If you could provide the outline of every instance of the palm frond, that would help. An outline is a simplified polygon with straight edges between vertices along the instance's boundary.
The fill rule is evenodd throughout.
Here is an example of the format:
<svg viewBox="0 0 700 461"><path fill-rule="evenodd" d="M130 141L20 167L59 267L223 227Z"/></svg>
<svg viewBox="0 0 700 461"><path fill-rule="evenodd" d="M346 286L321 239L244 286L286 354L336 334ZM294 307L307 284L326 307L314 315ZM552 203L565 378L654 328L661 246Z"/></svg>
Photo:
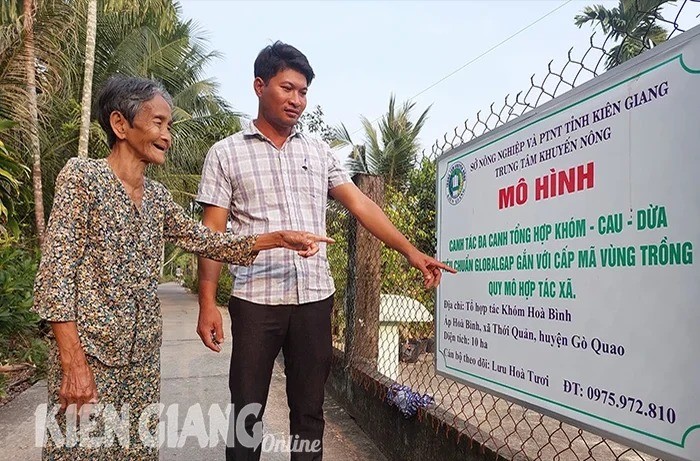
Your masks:
<svg viewBox="0 0 700 461"><path fill-rule="evenodd" d="M574 19L574 24L580 27L585 24L589 24L593 27L600 27L602 30L615 45L607 50L606 69L610 69L634 57L668 39L668 31L658 23L664 20L661 11L663 6L676 0L620 0L616 8L608 9L601 5L587 6Z"/></svg>

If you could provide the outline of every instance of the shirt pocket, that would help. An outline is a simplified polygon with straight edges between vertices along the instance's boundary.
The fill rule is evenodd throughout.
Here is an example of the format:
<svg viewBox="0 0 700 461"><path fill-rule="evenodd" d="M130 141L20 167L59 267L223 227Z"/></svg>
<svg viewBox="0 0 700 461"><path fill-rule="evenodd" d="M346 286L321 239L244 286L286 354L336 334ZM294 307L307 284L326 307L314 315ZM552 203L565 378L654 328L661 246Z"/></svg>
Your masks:
<svg viewBox="0 0 700 461"><path fill-rule="evenodd" d="M309 198L315 202L327 193L327 173L325 164L318 158L312 157L305 160L301 170L300 185L300 191L305 198Z"/></svg>

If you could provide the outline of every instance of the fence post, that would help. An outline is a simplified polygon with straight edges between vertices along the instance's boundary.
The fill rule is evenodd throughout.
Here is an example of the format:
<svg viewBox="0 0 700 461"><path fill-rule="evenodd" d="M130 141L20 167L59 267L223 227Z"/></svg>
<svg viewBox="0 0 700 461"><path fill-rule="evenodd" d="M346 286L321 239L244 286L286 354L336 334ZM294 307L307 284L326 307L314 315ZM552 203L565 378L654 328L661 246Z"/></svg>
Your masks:
<svg viewBox="0 0 700 461"><path fill-rule="evenodd" d="M345 355L346 363L365 364L369 363L376 364L378 351L379 310L381 286L381 253L382 243L361 226L354 217L350 216L348 234L348 273L345 304L346 312L346 339ZM357 173L352 179L361 191L382 208L384 204L384 182L383 177Z"/></svg>
<svg viewBox="0 0 700 461"><path fill-rule="evenodd" d="M349 213L347 227L347 254L348 252L346 283L346 287L344 303L345 317L345 337L344 358L346 366L350 364L354 339L354 329L356 290L356 263L357 259L356 244L357 220Z"/></svg>

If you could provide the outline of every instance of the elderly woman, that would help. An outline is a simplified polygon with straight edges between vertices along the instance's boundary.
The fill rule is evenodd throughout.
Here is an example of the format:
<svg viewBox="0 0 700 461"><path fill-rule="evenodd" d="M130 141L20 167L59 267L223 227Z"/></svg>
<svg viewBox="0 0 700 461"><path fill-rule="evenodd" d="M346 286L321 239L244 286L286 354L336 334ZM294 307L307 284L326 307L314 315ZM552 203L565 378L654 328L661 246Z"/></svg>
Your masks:
<svg viewBox="0 0 700 461"><path fill-rule="evenodd" d="M162 325L157 289L163 244L166 240L204 257L239 265L250 265L260 250L284 247L307 257L318 252L318 242L333 242L327 238L304 232L286 231L250 236L236 236L229 233L216 233L189 219L164 186L145 177L144 170L150 164L163 164L171 141L171 98L159 84L150 80L118 76L108 80L99 98L99 121L107 136L112 153L105 159L71 159L60 173L41 262L35 283L35 311L50 323L53 333L48 376L49 410L44 460L158 459L158 447L143 434L156 434L157 415L148 419L146 429L138 430L143 411L160 400L160 352ZM118 437L119 424L123 424L124 410L129 416L129 437ZM92 423L90 437L74 430ZM86 408L93 418L86 418Z"/></svg>

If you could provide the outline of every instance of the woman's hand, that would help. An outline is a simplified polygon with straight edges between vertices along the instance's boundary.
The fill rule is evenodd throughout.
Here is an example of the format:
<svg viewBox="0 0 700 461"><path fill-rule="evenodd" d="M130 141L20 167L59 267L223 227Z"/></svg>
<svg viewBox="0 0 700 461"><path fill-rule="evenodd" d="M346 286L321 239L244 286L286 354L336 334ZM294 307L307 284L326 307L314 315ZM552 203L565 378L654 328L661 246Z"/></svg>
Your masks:
<svg viewBox="0 0 700 461"><path fill-rule="evenodd" d="M332 238L326 237L303 231L294 231L286 230L261 234L259 235L253 248L253 251L261 251L276 248L284 248L297 251L300 256L307 258L316 254L319 250L318 242L329 243L336 243Z"/></svg>
<svg viewBox="0 0 700 461"><path fill-rule="evenodd" d="M69 365L63 367L62 380L58 395L61 411L66 411L71 405L75 405L75 411L72 407L69 411L74 411L79 415L89 411L90 405L98 403L98 396L97 389L93 373L85 359L80 359L76 357Z"/></svg>
<svg viewBox="0 0 700 461"><path fill-rule="evenodd" d="M75 410L71 406L70 411L75 411L80 415L84 411L89 412L91 405L98 402L98 394L94 376L82 347L75 321L50 322L58 347L62 373L61 385L58 394L61 412L66 411L71 405L75 405Z"/></svg>
<svg viewBox="0 0 700 461"><path fill-rule="evenodd" d="M319 250L318 242L331 243L336 243L332 238L322 236L307 232L299 231L279 231L281 242L281 247L293 250L296 250L299 255L306 258L315 255Z"/></svg>

